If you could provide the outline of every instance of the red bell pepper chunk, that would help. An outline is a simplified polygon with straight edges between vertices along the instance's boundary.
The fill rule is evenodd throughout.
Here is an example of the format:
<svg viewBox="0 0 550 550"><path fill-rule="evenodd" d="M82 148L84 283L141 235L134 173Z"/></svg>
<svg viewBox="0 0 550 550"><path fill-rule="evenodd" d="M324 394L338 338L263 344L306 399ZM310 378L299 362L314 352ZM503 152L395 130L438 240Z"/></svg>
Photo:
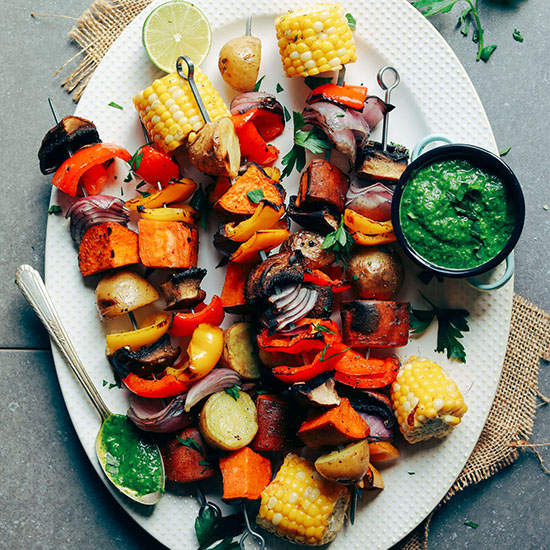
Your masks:
<svg viewBox="0 0 550 550"><path fill-rule="evenodd" d="M267 144L252 121L251 121L236 129L236 132L240 142L241 156L248 159L248 161L264 166L271 164L279 157L279 151L275 146Z"/></svg>
<svg viewBox="0 0 550 550"><path fill-rule="evenodd" d="M382 371L361 375L360 372L368 372L369 368L366 363L360 361L356 371L359 374L353 374L353 368L348 366L347 371L341 365L346 363L347 359L345 357L335 366L336 372L334 378L339 382L352 387L363 389L374 389L383 387L389 385L396 379L399 369L399 360L394 357L388 357L383 360L384 366ZM373 365L371 371L376 371L381 368ZM365 362L371 361L363 358ZM351 353L356 356L355 352Z"/></svg>
<svg viewBox="0 0 550 550"><path fill-rule="evenodd" d="M186 370L177 376L172 374L168 374L158 379L144 379L133 373L131 373L122 380L130 391L139 396L151 398L163 398L176 396L188 391L195 381L195 377Z"/></svg>
<svg viewBox="0 0 550 550"><path fill-rule="evenodd" d="M312 363L297 367L280 366L273 369L272 373L275 377L283 382L290 384L300 382L306 382L327 371L334 370L342 354L351 349L342 343L336 343L331 346L327 345L315 357Z"/></svg>
<svg viewBox="0 0 550 550"><path fill-rule="evenodd" d="M209 305L193 313L176 313L173 319L170 334L177 336L191 336L199 324L205 323L216 326L220 325L224 318L224 311L220 297L214 296Z"/></svg>
<svg viewBox="0 0 550 550"><path fill-rule="evenodd" d="M322 271L317 269L307 269L304 274L304 283L310 283L319 286L326 286L331 287L333 293L343 292L350 289L350 284L341 279L334 279Z"/></svg>
<svg viewBox="0 0 550 550"><path fill-rule="evenodd" d="M332 83L328 83L318 87L311 91L305 102L309 104L321 101L331 102L340 106L345 107L359 111L363 110L365 101L367 97L367 87L359 86L349 86L345 84L341 86Z"/></svg>
<svg viewBox="0 0 550 550"><path fill-rule="evenodd" d="M365 358L356 351L350 350L342 355L335 368L337 372L354 376L381 376L399 367L399 360L394 357L388 357L384 359L371 357Z"/></svg>
<svg viewBox="0 0 550 550"><path fill-rule="evenodd" d="M105 162L115 157L119 158L127 162L130 160L131 156L127 150L117 145L109 143L98 143L79 150L66 160L55 173L52 180L52 184L70 196L77 197L79 181L82 175L92 167Z"/></svg>
<svg viewBox="0 0 550 550"><path fill-rule="evenodd" d="M269 141L282 134L285 125L283 116L271 111L265 109L253 108L241 114L236 115L232 115L232 121L236 131L240 129L246 124L253 121L261 136L265 141Z"/></svg>
<svg viewBox="0 0 550 550"><path fill-rule="evenodd" d="M88 196L91 195L99 194L106 183L108 179L107 169L104 164L97 164L86 171L80 178L80 184L83 188Z"/></svg>
<svg viewBox="0 0 550 550"><path fill-rule="evenodd" d="M132 170L140 177L148 183L155 187L158 181L163 189L170 181L179 179L180 170L178 164L165 154L148 145L144 145L138 151L135 156L134 166L131 166Z"/></svg>

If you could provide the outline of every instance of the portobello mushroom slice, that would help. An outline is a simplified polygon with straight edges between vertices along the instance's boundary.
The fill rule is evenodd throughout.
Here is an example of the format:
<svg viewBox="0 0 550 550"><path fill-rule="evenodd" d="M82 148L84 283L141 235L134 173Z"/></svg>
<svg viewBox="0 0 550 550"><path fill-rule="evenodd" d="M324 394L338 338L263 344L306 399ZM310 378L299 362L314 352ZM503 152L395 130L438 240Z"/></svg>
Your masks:
<svg viewBox="0 0 550 550"><path fill-rule="evenodd" d="M325 235L336 230L340 224L341 214L331 205L324 205L319 204L307 205L302 205L299 209L296 205L297 196L290 196L289 200L289 204L287 208L287 213L292 220L301 226L309 230Z"/></svg>
<svg viewBox="0 0 550 550"><path fill-rule="evenodd" d="M206 296L205 290L200 289L200 285L208 270L200 268L194 267L173 273L166 282L161 285L161 289L167 303L165 310L186 309L193 307L204 300Z"/></svg>
<svg viewBox="0 0 550 550"><path fill-rule="evenodd" d="M396 183L408 165L409 153L408 149L402 145L394 144L389 144L386 151L383 151L381 142L367 141L359 148L356 166L357 175L362 178L375 182L383 182Z"/></svg>
<svg viewBox="0 0 550 550"><path fill-rule="evenodd" d="M83 147L101 142L96 126L90 120L75 116L66 116L54 127L48 131L43 139L38 155L40 164L40 169L43 174L49 174L55 172L70 156Z"/></svg>
<svg viewBox="0 0 550 550"><path fill-rule="evenodd" d="M291 234L280 246L280 252L293 252L299 250L305 258L305 265L310 268L314 269L327 266L331 264L335 261L335 257L332 251L322 248L322 244L324 240L324 236L320 234L305 230L303 230Z"/></svg>
<svg viewBox="0 0 550 550"><path fill-rule="evenodd" d="M320 407L330 407L339 405L341 400L335 388L335 382L332 376L333 372L329 371L321 374L307 382L295 383L289 388L291 395L297 396L301 401L307 401L307 404Z"/></svg>
<svg viewBox="0 0 550 550"><path fill-rule="evenodd" d="M174 363L181 351L180 347L175 348L171 345L169 334L167 333L151 345L142 347L137 351L133 351L128 347L123 347L117 350L109 359L114 370L124 379L131 372L140 376L146 376L159 373Z"/></svg>

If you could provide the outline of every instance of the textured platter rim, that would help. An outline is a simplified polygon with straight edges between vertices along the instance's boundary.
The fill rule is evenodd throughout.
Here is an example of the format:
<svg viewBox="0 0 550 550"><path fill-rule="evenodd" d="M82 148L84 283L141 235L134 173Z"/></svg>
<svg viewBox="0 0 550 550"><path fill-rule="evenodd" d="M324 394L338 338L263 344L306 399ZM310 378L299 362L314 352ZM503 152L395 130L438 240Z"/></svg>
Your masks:
<svg viewBox="0 0 550 550"><path fill-rule="evenodd" d="M424 17L405 0L387 0L374 12L375 0L361 4L355 0L344 4L352 13L370 13L373 27L358 25L357 35L382 57L393 62L398 61L403 82L415 83L411 93L417 101L417 107L430 131L447 131L457 138L496 151L496 144L488 121L478 96L464 69L446 42ZM375 534L362 524L362 512L353 529L349 529L339 535L330 548L365 548L381 550L389 548L415 528L437 504L454 482L470 454L481 432L495 394L502 366L509 328L512 300L512 285L507 285L504 289L481 298L470 289L458 283L445 284L444 294L448 301L474 302L483 317L475 316L474 325L488 318L500 328L489 342L495 347L492 366L484 367L483 374L489 375L482 397L475 400L475 421L446 440L433 452L435 445L428 444L420 454L437 464L437 453L451 453L463 442L450 470L435 480L428 499L422 506L411 510L406 522L390 522L391 528L384 526ZM100 472L93 450L89 447L86 424L95 413L82 411L88 404L73 380L68 376L66 367L57 350L53 348L54 360L64 399L79 438L94 467ZM165 0L157 0L145 9L125 30L113 45L93 77L77 108L77 114L85 116L89 113L89 100L97 90L97 85L109 67L114 68L122 61L116 57L126 48L147 14ZM46 281L54 298L63 296L72 275L60 277L56 253L59 247L59 223L49 218L46 242ZM162 543L172 548L193 548L193 540L175 540L174 534L164 531L153 521L154 515L146 516L117 494L112 493L125 510L143 527ZM437 70L448 71L459 91L458 102L472 110L471 125L476 131L465 125L457 124L445 93L451 91L438 88L428 76L438 76ZM387 22L387 14L393 14L395 25L413 26L411 33L398 36L373 36L369 32ZM292 6L290 1L281 2L277 9L264 0L251 3L250 8L261 14L277 14ZM196 503L188 496L185 506L179 504L178 512L192 514L196 513ZM434 337L433 331L422 340L418 350L427 355ZM233 7L236 21L245 18L244 8ZM411 61L411 55L423 56L425 64L420 67ZM220 21L221 15L212 15L213 30L227 21ZM387 482L387 488L375 503L386 501L391 491ZM470 345L486 342L477 332L471 339ZM202 2L195 3L209 15L212 11ZM495 320L493 310L496 305L502 310ZM427 81L419 85L416 78L425 77L428 73ZM286 547L285 543L277 539L276 548ZM103 388L99 388L107 399L112 398ZM54 189L51 201L59 200ZM84 346L81 355L91 351ZM230 4L229 0L223 0L222 5ZM411 343L411 353L417 344ZM108 97L105 103L116 98ZM419 489L413 485L411 492ZM423 476L417 475L415 482ZM426 68L433 64L431 71Z"/></svg>

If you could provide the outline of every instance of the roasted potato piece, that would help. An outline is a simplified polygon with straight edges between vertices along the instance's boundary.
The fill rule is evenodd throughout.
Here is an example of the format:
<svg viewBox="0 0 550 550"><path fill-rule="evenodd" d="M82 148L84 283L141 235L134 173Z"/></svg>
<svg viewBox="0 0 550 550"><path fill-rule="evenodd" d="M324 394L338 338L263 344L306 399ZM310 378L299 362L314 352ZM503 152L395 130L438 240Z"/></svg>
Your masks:
<svg viewBox="0 0 550 550"><path fill-rule="evenodd" d="M236 450L246 446L252 441L256 434L258 428L256 407L252 399L247 393L240 391L237 399L225 391L221 391L211 395L204 405L200 415L199 426L202 435L209 445L223 450L230 451Z"/></svg>
<svg viewBox="0 0 550 550"><path fill-rule="evenodd" d="M250 380L259 379L261 362L256 351L251 324L246 322L240 322L234 324L224 331L224 339L222 361L222 365L237 372L243 379Z"/></svg>
<svg viewBox="0 0 550 550"><path fill-rule="evenodd" d="M135 273L126 270L122 270L106 276L101 279L96 288L95 294L97 306L102 319L110 319L127 313L149 304L159 299L159 295L156 289L146 280Z"/></svg>
<svg viewBox="0 0 550 550"><path fill-rule="evenodd" d="M325 478L336 482L347 483L360 481L365 475L369 466L369 445L367 439L361 441L349 444L340 450L335 450L331 452L320 456L315 462L315 467L319 474Z"/></svg>
<svg viewBox="0 0 550 550"><path fill-rule="evenodd" d="M219 55L218 65L221 75L225 82L234 89L241 92L249 92L253 91L258 76L261 58L261 42L259 38L250 35L246 35L229 40L221 49Z"/></svg>
<svg viewBox="0 0 550 550"><path fill-rule="evenodd" d="M291 234L281 245L280 252L293 252L299 249L306 260L304 263L311 268L318 268L330 265L336 260L333 252L321 247L325 237L323 235L309 231L303 230Z"/></svg>
<svg viewBox="0 0 550 550"><path fill-rule="evenodd" d="M202 128L193 143L188 145L188 151L191 162L201 173L217 176L228 176L233 178L237 176L241 158L239 141L230 118L224 117L208 123Z"/></svg>
<svg viewBox="0 0 550 550"><path fill-rule="evenodd" d="M402 262L398 255L378 247L365 247L357 250L352 256L348 263L347 272L347 278L361 297L366 299L389 300L393 299L402 287L404 279L404 271Z"/></svg>

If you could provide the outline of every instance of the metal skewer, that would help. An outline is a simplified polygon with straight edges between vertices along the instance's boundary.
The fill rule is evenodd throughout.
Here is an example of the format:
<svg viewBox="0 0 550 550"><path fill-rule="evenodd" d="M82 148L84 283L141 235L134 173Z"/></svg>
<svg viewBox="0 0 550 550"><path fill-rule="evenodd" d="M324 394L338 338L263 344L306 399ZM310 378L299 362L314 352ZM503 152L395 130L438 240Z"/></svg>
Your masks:
<svg viewBox="0 0 550 550"><path fill-rule="evenodd" d="M193 485L196 491L197 495L197 499L200 505L199 513L199 517L207 509L211 509L215 516L219 519L222 515L221 510L218 505L212 502L207 500L197 481Z"/></svg>
<svg viewBox="0 0 550 550"><path fill-rule="evenodd" d="M245 503L241 503L241 508L245 521L245 531L241 537L239 541L239 546L241 550L247 550L245 544L246 540L249 536L256 540L260 550L265 550L265 541L263 537L256 531L252 528L249 520L247 511Z"/></svg>
<svg viewBox="0 0 550 550"><path fill-rule="evenodd" d="M379 85L385 92L384 102L389 103L392 91L400 84L400 76L397 70L391 66L386 66L378 71L377 80ZM382 150L386 152L387 146L388 124L389 114L385 113L383 121L382 138ZM384 74L388 72L393 75L393 82L388 82L384 80Z"/></svg>
<svg viewBox="0 0 550 550"><path fill-rule="evenodd" d="M211 121L210 117L195 83L194 76L194 64L188 56L181 56L177 58L176 66L176 70L179 76L189 84L191 90L195 100L199 108L201 114L206 124ZM187 66L187 75L183 69L183 65L184 61Z"/></svg>

